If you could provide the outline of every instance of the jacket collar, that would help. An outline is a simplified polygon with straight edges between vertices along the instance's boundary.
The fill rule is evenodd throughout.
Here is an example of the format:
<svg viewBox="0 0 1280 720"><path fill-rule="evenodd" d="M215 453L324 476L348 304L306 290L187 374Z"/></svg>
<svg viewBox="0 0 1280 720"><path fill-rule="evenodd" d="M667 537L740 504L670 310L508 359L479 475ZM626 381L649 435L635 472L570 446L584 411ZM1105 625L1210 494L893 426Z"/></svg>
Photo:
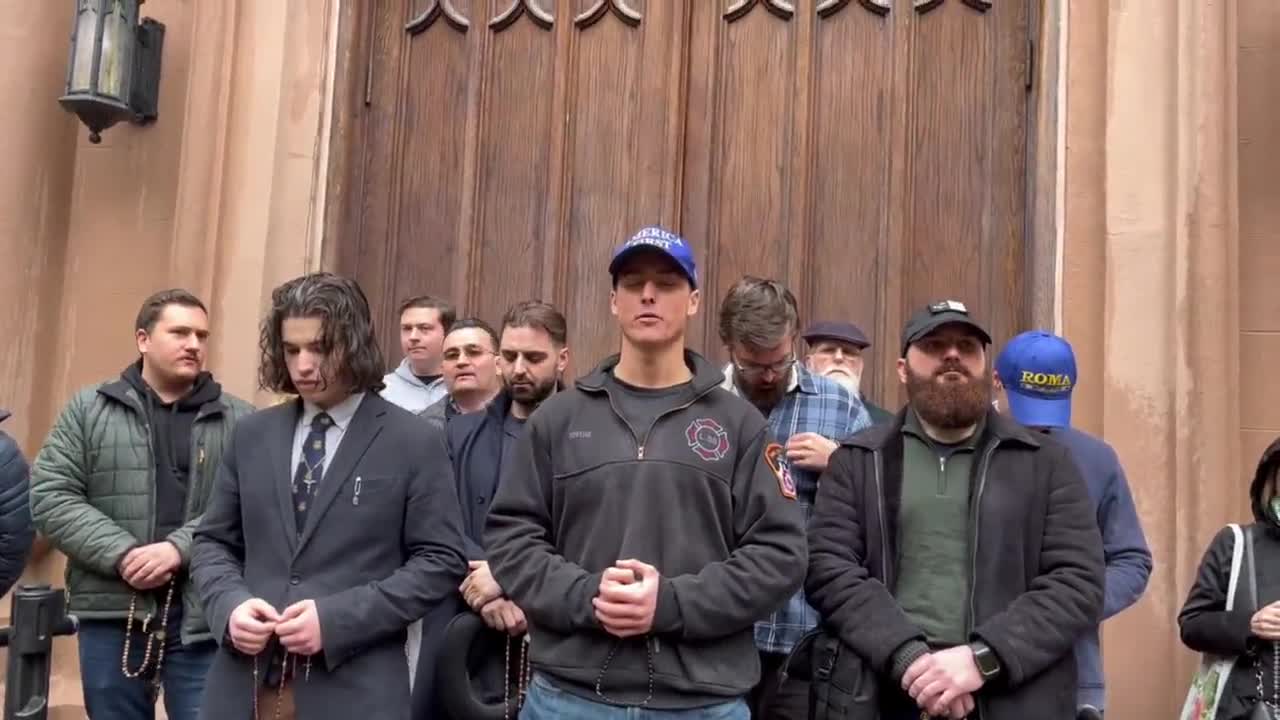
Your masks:
<svg viewBox="0 0 1280 720"><path fill-rule="evenodd" d="M1033 432L993 409L988 409L984 424L986 428L975 446L983 447L990 441L1007 442L1015 442L1033 448L1039 448L1042 444ZM897 415L892 423L877 426L847 438L842 444L870 451L883 451L893 442L900 439L908 412L912 412L909 403Z"/></svg>
<svg viewBox="0 0 1280 720"><path fill-rule="evenodd" d="M97 388L98 394L112 401L122 404L140 415L146 416L143 400L129 383L122 379L116 379L103 384ZM224 412L227 408L220 393L218 398L202 405L197 412L197 419Z"/></svg>
<svg viewBox="0 0 1280 720"><path fill-rule="evenodd" d="M722 371L699 354L687 348L684 352L684 360L693 375L693 388L699 395L717 388L724 380L724 375ZM575 384L578 389L588 392L600 392L604 391L608 376L619 362L620 354L615 354L603 360L593 371L577 380Z"/></svg>
<svg viewBox="0 0 1280 720"><path fill-rule="evenodd" d="M484 415L497 420L504 420L510 412L513 402L510 391L504 388L486 407L484 411Z"/></svg>

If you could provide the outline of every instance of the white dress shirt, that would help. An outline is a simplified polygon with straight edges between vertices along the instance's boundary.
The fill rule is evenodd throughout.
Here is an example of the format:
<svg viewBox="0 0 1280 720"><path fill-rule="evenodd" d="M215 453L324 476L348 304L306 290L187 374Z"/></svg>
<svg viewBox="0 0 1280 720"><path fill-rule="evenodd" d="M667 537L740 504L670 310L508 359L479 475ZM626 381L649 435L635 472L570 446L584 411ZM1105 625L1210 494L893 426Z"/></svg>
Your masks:
<svg viewBox="0 0 1280 720"><path fill-rule="evenodd" d="M313 420L320 412L327 412L332 421L325 433L325 455L320 467L315 468L323 483L324 471L334 457L352 419L364 397L364 393L355 393L328 410L323 410L310 402L304 401L303 411L296 428L292 451L291 478L295 475L302 458L303 443L310 432Z"/></svg>

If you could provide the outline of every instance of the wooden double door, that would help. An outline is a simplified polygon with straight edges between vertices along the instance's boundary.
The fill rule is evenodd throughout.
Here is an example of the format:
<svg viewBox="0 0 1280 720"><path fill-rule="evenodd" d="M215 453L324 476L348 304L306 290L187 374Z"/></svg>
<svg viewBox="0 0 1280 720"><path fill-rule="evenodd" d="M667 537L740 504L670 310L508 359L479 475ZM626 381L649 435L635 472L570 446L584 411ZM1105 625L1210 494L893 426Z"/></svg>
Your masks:
<svg viewBox="0 0 1280 720"><path fill-rule="evenodd" d="M680 231L694 246L703 274L703 307L691 331L692 345L720 359L714 321L724 290L744 273L777 277L795 290L804 320L841 318L858 322L874 340L864 388L892 404L898 391L892 369L902 323L915 308L933 298L961 298L988 323L999 342L1027 324L1028 150L1034 0L361 0L343 3L326 227L326 266L357 277L370 296L389 356L396 356L395 304L406 295L427 292L451 298L466 313L497 323L508 303L533 297L553 302L566 312L577 371L617 348L617 332L607 306L611 250L637 228L658 223Z"/></svg>

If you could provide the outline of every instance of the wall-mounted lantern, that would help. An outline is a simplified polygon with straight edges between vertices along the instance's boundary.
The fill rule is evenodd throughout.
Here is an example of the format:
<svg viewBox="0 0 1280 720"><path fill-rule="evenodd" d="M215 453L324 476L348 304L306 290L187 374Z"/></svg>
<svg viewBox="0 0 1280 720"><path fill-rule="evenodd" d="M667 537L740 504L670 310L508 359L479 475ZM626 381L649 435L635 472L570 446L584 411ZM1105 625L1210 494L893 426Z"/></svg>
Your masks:
<svg viewBox="0 0 1280 720"><path fill-rule="evenodd" d="M102 131L123 120L142 124L156 119L164 25L150 18L139 21L139 6L146 0L74 0L76 8L65 94L58 100L65 109L76 114L90 130L89 142L100 143Z"/></svg>

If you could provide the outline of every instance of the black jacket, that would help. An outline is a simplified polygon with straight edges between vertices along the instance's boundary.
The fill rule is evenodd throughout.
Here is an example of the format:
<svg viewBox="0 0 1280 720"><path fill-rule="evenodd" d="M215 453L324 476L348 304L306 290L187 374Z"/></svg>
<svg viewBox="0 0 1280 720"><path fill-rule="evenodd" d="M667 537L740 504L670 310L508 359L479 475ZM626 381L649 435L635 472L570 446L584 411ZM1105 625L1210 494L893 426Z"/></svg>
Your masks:
<svg viewBox="0 0 1280 720"><path fill-rule="evenodd" d="M864 398L862 403L868 411L872 425L892 424L896 417L894 414L877 405L870 402Z"/></svg>
<svg viewBox="0 0 1280 720"><path fill-rule="evenodd" d="M1234 542L1231 528L1223 528L1210 543L1201 561L1196 578L1178 618L1182 642L1193 650L1225 656L1245 656L1237 664L1224 691L1216 718L1222 720L1234 719L1250 710L1258 700L1253 652L1262 648L1250 629L1251 617L1258 608L1280 599L1280 527L1265 511L1265 503L1276 493L1271 481L1280 465L1280 439L1263 453L1250 488L1251 505L1256 522L1243 528L1252 535L1256 572L1256 603L1248 596L1246 574L1252 570L1247 564L1243 567L1234 607L1230 613L1225 610ZM1264 660L1270 665L1270 646ZM1271 687L1269 674L1266 687Z"/></svg>
<svg viewBox="0 0 1280 720"><path fill-rule="evenodd" d="M969 629L972 638L984 640L998 655L1003 672L976 694L983 720L1068 720L1075 717L1076 673L1073 644L1099 622L1103 601L1104 567L1101 541L1084 482L1064 448L991 411L987 418L971 485ZM806 592L827 625L881 675L884 686L897 687L898 678L890 677L893 654L908 642L925 639L892 597L897 569L897 524L901 496L904 410L890 426L876 426L845 441L833 456L820 484L809 533L810 561ZM904 697L898 690L882 692L882 702L896 708Z"/></svg>
<svg viewBox="0 0 1280 720"><path fill-rule="evenodd" d="M462 511L465 550L469 560L483 560L488 557L483 544L484 525L497 488L506 443L514 441L505 433L505 424L512 405L510 394L500 393L482 412L454 415L446 426L448 446Z"/></svg>
<svg viewBox="0 0 1280 720"><path fill-rule="evenodd" d="M640 704L648 693L648 660L653 668L651 709L687 708L743 696L759 679L759 663L752 636L753 623L784 603L800 584L806 563L802 515L795 501L787 499L764 458L766 425L759 411L720 387L724 374L700 356L687 352L696 398L658 417L642 446L613 407L620 394L610 395L606 375L618 361L615 355L567 391L554 395L531 416L511 467L503 475L485 534L494 576L530 621L532 665L569 690L600 701L594 690L598 680L605 695L627 704ZM602 630L592 607L604 569L627 557L653 564L662 575L651 637L620 642Z"/></svg>
<svg viewBox="0 0 1280 720"><path fill-rule="evenodd" d="M505 433L505 422L511 407L510 394L502 393L481 412L461 414L448 410L448 421L438 425L428 419L433 432L443 433L447 447L460 505L460 520L464 555L468 561L488 559L482 543L484 526L496 489L505 445L514 441ZM446 710L446 694L469 693L485 701L505 696L500 671L506 659L502 653L492 658L499 670L498 674L476 671L472 686L447 686L439 676L440 672L467 666L484 666L483 649L502 646L492 642L491 633L482 631L477 635L483 640L481 648L449 646L445 631L457 615L473 613L457 592L440 603L423 619L421 649L417 666L412 698L414 720L447 720L453 717Z"/></svg>
<svg viewBox="0 0 1280 720"><path fill-rule="evenodd" d="M23 571L34 539L34 528L29 503L29 467L15 441L7 434L0 432L0 595L6 593L17 580ZM0 422L9 417L10 413L0 409Z"/></svg>

